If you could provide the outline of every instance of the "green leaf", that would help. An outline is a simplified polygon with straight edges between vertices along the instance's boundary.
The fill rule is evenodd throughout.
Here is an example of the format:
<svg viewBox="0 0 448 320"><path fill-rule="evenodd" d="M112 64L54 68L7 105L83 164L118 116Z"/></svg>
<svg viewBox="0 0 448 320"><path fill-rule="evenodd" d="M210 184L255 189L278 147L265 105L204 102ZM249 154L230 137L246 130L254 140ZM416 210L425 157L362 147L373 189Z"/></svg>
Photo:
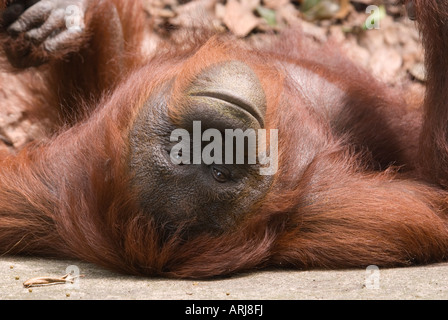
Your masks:
<svg viewBox="0 0 448 320"><path fill-rule="evenodd" d="M256 9L257 13L266 21L269 26L273 27L277 25L276 14L277 13L273 10L260 6L259 5Z"/></svg>

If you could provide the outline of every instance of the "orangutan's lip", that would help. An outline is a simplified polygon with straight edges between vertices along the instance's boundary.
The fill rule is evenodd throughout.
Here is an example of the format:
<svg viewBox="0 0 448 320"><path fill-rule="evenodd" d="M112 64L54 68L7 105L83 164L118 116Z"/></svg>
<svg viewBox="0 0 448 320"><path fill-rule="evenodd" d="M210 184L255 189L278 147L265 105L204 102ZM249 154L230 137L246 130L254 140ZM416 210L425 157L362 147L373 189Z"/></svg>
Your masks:
<svg viewBox="0 0 448 320"><path fill-rule="evenodd" d="M219 91L203 91L192 93L191 96L200 97L207 97L224 101L231 104L244 110L254 117L263 129L264 125L264 117L260 110L248 101L242 97L236 95L230 92L223 90Z"/></svg>

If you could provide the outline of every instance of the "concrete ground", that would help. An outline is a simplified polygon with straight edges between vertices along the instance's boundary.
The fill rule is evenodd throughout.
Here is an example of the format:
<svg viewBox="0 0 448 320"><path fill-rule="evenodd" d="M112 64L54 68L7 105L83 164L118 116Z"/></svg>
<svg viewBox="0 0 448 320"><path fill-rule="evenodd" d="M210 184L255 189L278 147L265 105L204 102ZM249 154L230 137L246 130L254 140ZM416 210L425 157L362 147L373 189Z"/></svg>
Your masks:
<svg viewBox="0 0 448 320"><path fill-rule="evenodd" d="M47 299L69 300L122 299L156 299L169 300L208 299L212 300L239 299L243 300L252 299L258 300L271 299L393 299L448 299L448 263L421 267L385 269L332 271L303 271L277 270L263 271L240 275L230 278L206 281L176 280L156 278L141 278L112 273L90 264L77 261L50 260L38 258L2 257L0 261L0 300ZM84 277L74 284L68 285L64 284L27 289L23 287L23 282L31 278L46 276L58 277L64 275L68 267L79 271Z"/></svg>

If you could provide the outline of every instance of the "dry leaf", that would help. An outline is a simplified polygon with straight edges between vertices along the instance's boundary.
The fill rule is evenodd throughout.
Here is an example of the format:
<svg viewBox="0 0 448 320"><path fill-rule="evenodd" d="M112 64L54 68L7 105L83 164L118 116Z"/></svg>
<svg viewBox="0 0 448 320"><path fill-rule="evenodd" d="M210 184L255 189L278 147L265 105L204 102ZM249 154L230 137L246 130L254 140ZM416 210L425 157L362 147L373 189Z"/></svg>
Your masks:
<svg viewBox="0 0 448 320"><path fill-rule="evenodd" d="M270 9L279 9L290 4L290 0L264 0L263 2L264 6Z"/></svg>
<svg viewBox="0 0 448 320"><path fill-rule="evenodd" d="M393 49L386 47L379 47L374 53L370 61L370 66L372 73L383 81L388 83L392 83L397 76L403 63L402 57ZM387 63L385 64L385 60Z"/></svg>
<svg viewBox="0 0 448 320"><path fill-rule="evenodd" d="M259 19L253 13L259 1L249 0L244 1L240 3L236 0L229 0L226 5L225 10L223 21L233 34L239 37L244 37L248 35L259 23Z"/></svg>
<svg viewBox="0 0 448 320"><path fill-rule="evenodd" d="M24 282L23 285L26 288L36 287L43 286L57 285L58 284L73 283L76 278L79 277L83 277L82 275L78 276L72 276L69 274L67 274L61 277L38 277L30 279Z"/></svg>
<svg viewBox="0 0 448 320"><path fill-rule="evenodd" d="M415 63L409 70L409 72L413 77L422 82L425 82L426 80L426 71L425 67L423 63L419 62L420 63Z"/></svg>
<svg viewBox="0 0 448 320"><path fill-rule="evenodd" d="M206 20L211 19L212 13L216 5L217 0L196 0L177 7L175 11L176 13L176 18L169 20L172 24L181 26L189 28L202 26L209 22Z"/></svg>
<svg viewBox="0 0 448 320"><path fill-rule="evenodd" d="M340 9L338 13L335 16L336 19L345 19L349 13L350 11L351 6L350 5L349 0L341 0L340 3Z"/></svg>

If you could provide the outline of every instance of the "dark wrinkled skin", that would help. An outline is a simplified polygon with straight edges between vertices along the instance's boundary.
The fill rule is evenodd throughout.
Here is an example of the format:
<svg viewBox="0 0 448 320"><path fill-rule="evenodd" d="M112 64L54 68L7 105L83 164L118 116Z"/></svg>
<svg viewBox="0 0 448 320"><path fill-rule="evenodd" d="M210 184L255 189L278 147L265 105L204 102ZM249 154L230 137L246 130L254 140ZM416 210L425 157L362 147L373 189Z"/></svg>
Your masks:
<svg viewBox="0 0 448 320"><path fill-rule="evenodd" d="M179 124L173 125L168 116L166 97L170 96L171 83L167 83L160 91L158 95L154 95L141 110L131 132L131 170L135 173L134 186L140 190L141 204L145 211L152 214L168 230L183 224L186 236L206 231L219 232L230 229L247 214L268 191L273 177L260 175L259 171L260 165L240 164L217 164L208 165L204 163L186 165L173 163L170 158L170 151L173 144L170 140L170 133L177 128L182 128L192 133L192 121L201 121L203 131L208 128L227 129L262 129L266 108L266 102L263 90L256 76L248 66L240 62L231 61L215 65L203 71L185 92L185 99L190 107L185 109ZM216 177L216 171L222 174L221 180Z"/></svg>

